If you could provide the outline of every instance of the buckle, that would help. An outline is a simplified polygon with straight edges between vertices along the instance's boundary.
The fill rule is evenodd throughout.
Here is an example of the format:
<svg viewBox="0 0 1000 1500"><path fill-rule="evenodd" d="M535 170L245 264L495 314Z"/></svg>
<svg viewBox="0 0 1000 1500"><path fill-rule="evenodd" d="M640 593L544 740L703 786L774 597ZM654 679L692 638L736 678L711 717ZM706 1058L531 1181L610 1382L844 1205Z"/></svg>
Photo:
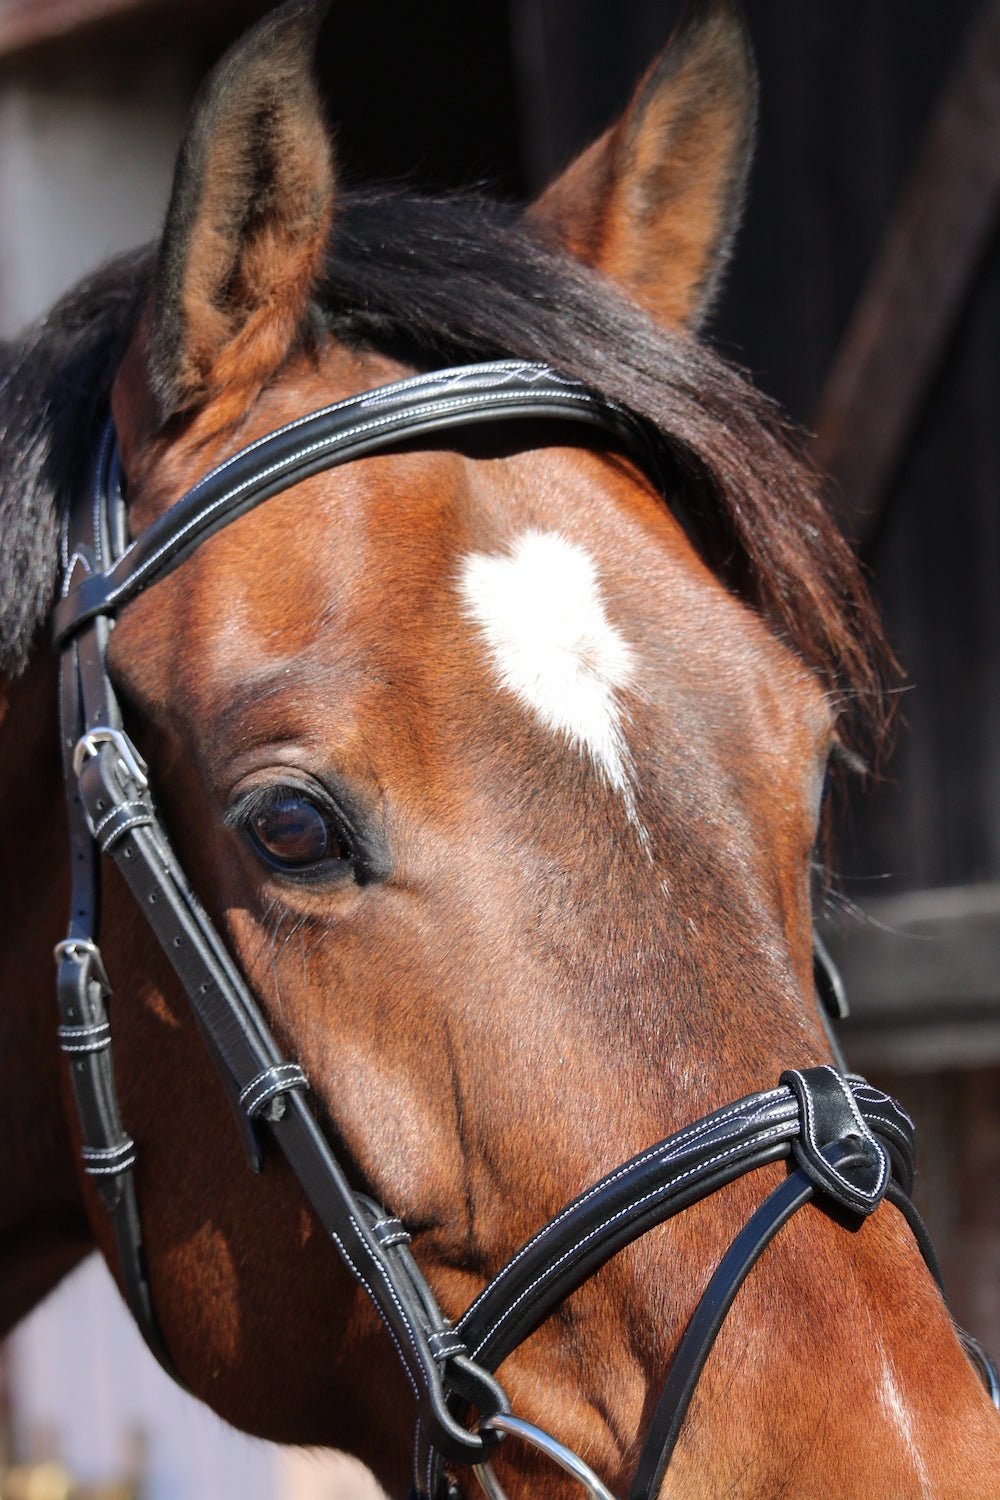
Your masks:
<svg viewBox="0 0 1000 1500"><path fill-rule="evenodd" d="M585 1462L564 1445L540 1428L509 1413L498 1412L480 1422L480 1429L496 1433L502 1437L517 1437L542 1453L576 1480L591 1500L616 1500ZM484 1493L492 1500L507 1500L505 1493L492 1471L491 1463L487 1462L472 1467Z"/></svg>
<svg viewBox="0 0 1000 1500"><path fill-rule="evenodd" d="M90 970L107 997L113 992L98 945L90 938L70 938L59 941L54 947L53 952L56 965L67 961L75 963Z"/></svg>
<svg viewBox="0 0 1000 1500"><path fill-rule="evenodd" d="M79 780L84 762L92 756L98 754L101 744L112 744L117 752L120 768L141 791L148 786L147 766L134 745L123 731L104 726L97 726L83 733L74 748L72 762L74 773Z"/></svg>

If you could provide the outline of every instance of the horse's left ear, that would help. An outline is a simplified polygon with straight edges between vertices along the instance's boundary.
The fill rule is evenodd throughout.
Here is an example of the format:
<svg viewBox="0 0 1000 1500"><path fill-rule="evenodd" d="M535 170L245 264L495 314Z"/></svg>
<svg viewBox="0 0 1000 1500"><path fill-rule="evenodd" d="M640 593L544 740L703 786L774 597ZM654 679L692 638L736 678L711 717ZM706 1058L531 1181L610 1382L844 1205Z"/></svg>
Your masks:
<svg viewBox="0 0 1000 1500"><path fill-rule="evenodd" d="M132 403L120 397L116 405L144 406L145 438L155 434L171 417L204 413L209 427L220 427L242 414L289 354L301 329L326 248L334 197L334 166L330 132L315 72L316 39L328 5L321 0L293 0L269 15L231 50L206 81L196 102L176 165L172 193L149 302L118 386L132 385ZM144 400L135 402L137 378L144 387Z"/></svg>
<svg viewBox="0 0 1000 1500"><path fill-rule="evenodd" d="M641 82L623 117L566 169L529 210L529 215L576 257L604 272L657 320L670 325L696 326L707 312L727 260L741 212L756 119L756 75L745 24L736 0L697 0L690 17Z"/></svg>

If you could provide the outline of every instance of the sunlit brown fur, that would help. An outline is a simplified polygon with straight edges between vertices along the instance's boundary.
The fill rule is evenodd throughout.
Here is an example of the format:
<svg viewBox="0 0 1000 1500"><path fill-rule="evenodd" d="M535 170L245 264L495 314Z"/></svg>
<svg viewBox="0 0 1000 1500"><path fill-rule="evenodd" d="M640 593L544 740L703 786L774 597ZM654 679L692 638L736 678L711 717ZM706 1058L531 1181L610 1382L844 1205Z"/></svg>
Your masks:
<svg viewBox="0 0 1000 1500"><path fill-rule="evenodd" d="M512 451L488 437L391 453L311 478L228 526L123 613L112 638L111 666L179 854L289 1053L301 1061L349 1173L413 1227L415 1252L448 1314L457 1314L518 1244L573 1195L635 1151L731 1098L828 1056L811 984L809 863L834 715L828 695L789 647L708 569L650 484L622 460L557 443ZM407 1491L412 1409L390 1342L274 1154L255 1180L186 1002L114 872L108 872L100 943L116 985L113 1020L123 1114L139 1146L138 1182L157 1312L173 1357L192 1388L234 1423L278 1440L347 1447L371 1464L394 1495ZM812 1208L781 1233L737 1299L698 1387L664 1497L956 1497L992 1492L1000 1460L1000 1430L903 1221L887 1207L855 1233ZM240 239L226 319L217 318L218 267L232 251L198 212L168 254L171 306L149 307L116 384L113 402L130 482L132 531L140 532L216 460L301 413L407 373L383 355L297 343L335 194L319 214L297 190L287 197L290 227ZM12 1321L87 1244L81 1209L113 1266L107 1218L86 1182L73 1181L65 1127L50 1105L57 1071L49 951L61 931L66 894L52 660L40 652L0 727L4 847L19 851L11 914L19 940L0 947L10 1044L25 1060L19 1106L40 1122L31 1155L5 1184L4 1288ZM666 318L689 317L713 278L748 118L725 97L739 37L713 8L675 66L654 67L596 179L614 188L583 202L601 153L568 174L536 212ZM501 1370L515 1409L568 1441L621 1494L686 1317L730 1239L783 1169L741 1181L631 1245L572 1297ZM502 553L527 528L557 531L596 560L604 606L639 662L624 704L646 844L588 762L501 688L457 589L463 556ZM389 855L379 880L294 885L271 874L222 817L241 787L292 770L348 789ZM576 1495L576 1489L508 1443L497 1468L512 1497ZM661 154L678 148L701 206L667 183ZM198 159L212 163L235 143L225 119ZM221 191L213 182L179 182L178 194L203 205ZM5 1140L14 1132L13 1102L2 1099ZM686 223L664 234L667 201Z"/></svg>
<svg viewBox="0 0 1000 1500"><path fill-rule="evenodd" d="M716 0L696 25L689 25L648 71L624 117L601 136L548 188L533 213L572 254L599 266L651 314L665 323L685 326L697 322L708 307L728 256L740 209L752 141L755 107L755 79L738 11L728 0ZM647 247L655 241L658 253L651 258Z"/></svg>
<svg viewBox="0 0 1000 1500"><path fill-rule="evenodd" d="M184 147L171 204L155 294L152 356L159 420L196 408L220 427L238 420L286 357L300 330L303 309L314 285L330 227L333 184L332 146L327 131L315 129L322 110L310 56L323 7L294 3L260 25L222 64L206 89Z"/></svg>

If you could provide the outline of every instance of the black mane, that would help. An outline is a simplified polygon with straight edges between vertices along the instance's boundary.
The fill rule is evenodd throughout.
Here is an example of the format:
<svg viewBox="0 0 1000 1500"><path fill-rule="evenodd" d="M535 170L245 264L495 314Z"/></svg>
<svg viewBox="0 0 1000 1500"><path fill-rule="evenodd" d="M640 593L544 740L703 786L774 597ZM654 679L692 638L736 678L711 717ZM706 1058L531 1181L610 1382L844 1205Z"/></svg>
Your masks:
<svg viewBox="0 0 1000 1500"><path fill-rule="evenodd" d="M872 649L880 634L858 567L819 500L814 478L793 452L772 408L741 376L694 339L657 326L602 278L543 243L512 208L476 198L435 199L383 192L347 194L339 203L324 280L314 300L311 336L384 350L422 369L509 356L544 360L651 420L664 436L683 477L686 503L700 519L716 567L822 677L833 695L862 704L862 716L874 722L880 699ZM68 489L87 472L113 380L151 272L153 255L148 250L114 262L71 293L19 343L3 350L0 392L0 523L5 543L0 614L0 672L21 671L50 609L57 571L58 514Z"/></svg>
<svg viewBox="0 0 1000 1500"><path fill-rule="evenodd" d="M86 482L100 431L106 420L110 387L123 354L153 258L147 250L111 262L64 297L18 341L5 345L0 356L0 533L3 561L0 565L0 676L16 676L24 667L50 610L58 572L59 520L71 486Z"/></svg>

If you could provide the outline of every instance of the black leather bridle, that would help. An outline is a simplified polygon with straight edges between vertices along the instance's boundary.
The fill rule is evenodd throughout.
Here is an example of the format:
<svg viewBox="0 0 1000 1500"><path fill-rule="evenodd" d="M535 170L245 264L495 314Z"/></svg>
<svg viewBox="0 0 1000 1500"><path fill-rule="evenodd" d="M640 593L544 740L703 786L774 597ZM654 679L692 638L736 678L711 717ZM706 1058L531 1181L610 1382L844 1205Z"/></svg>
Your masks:
<svg viewBox="0 0 1000 1500"><path fill-rule="evenodd" d="M134 1180L136 1149L121 1120L111 1061L110 986L98 945L101 854L112 857L183 985L229 1097L252 1168L261 1170L268 1136L281 1148L347 1267L364 1287L388 1328L417 1404L413 1486L414 1500L439 1500L458 1493L451 1474L472 1465L488 1495L503 1496L488 1463L501 1440L517 1435L575 1474L589 1494L609 1500L608 1491L582 1462L550 1436L513 1416L493 1371L561 1301L623 1246L694 1201L762 1164L792 1157L795 1165L736 1237L695 1310L680 1343L642 1452L628 1500L654 1500L698 1378L726 1311L755 1260L791 1214L818 1195L853 1216L871 1214L885 1196L906 1215L926 1262L940 1281L927 1235L908 1198L912 1182L912 1123L898 1104L862 1080L831 1067L787 1071L775 1087L729 1104L644 1151L579 1196L519 1250L454 1324L444 1317L412 1254L405 1225L351 1187L307 1101L308 1082L297 1062L283 1057L251 992L173 854L141 757L127 733L106 665L107 640L117 611L184 561L207 536L266 499L317 471L466 425L531 420L589 426L659 480L664 456L651 429L629 412L541 364L501 361L412 377L316 411L249 445L203 478L135 541L128 541L122 482L112 429L105 434L91 492L78 496L66 514L62 594L54 615L60 670L61 739L69 810L72 886L69 930L57 949L59 1030L80 1117L83 1161L112 1217L123 1293L159 1363L178 1379L154 1314ZM966 1344L998 1403L997 1372L971 1339ZM819 948L818 961L828 1003L839 991Z"/></svg>

